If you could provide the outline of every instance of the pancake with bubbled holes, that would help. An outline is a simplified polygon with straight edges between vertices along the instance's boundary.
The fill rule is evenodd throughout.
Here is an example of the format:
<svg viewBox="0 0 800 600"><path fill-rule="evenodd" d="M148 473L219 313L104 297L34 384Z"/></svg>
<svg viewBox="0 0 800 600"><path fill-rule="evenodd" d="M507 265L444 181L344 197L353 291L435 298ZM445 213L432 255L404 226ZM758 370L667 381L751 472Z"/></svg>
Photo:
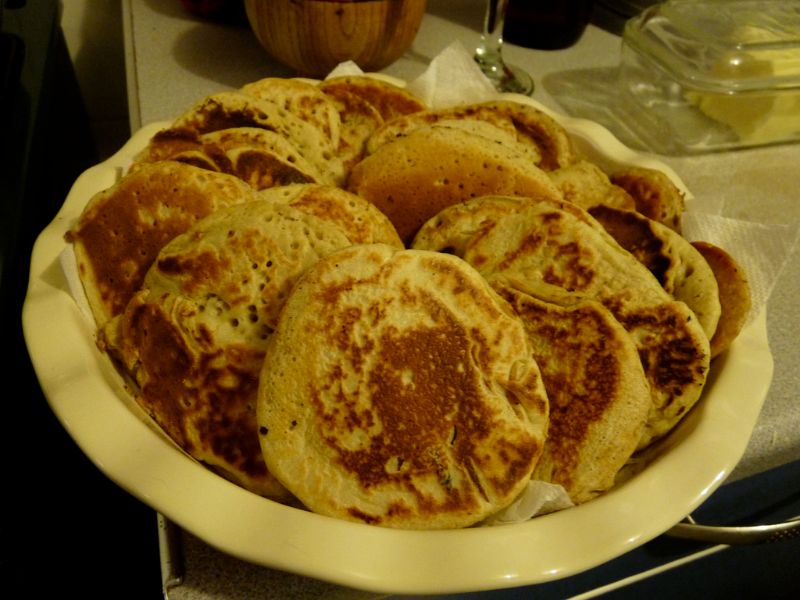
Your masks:
<svg viewBox="0 0 800 600"><path fill-rule="evenodd" d="M311 122L304 120L278 104L240 91L231 91L213 94L202 99L189 108L170 125L166 130L179 130L187 129L201 134L239 127L255 127L271 131L283 137L293 145L299 154L338 185L344 178L344 168L336 154L336 146L326 135L324 131Z"/></svg>
<svg viewBox="0 0 800 600"><path fill-rule="evenodd" d="M432 239L444 247L453 247L446 239L460 240L461 256L487 277L499 275L509 280L514 287L538 299L566 306L589 299L603 303L634 339L650 386L652 404L645 430L639 444L642 449L671 430L698 400L705 384L710 360L709 341L697 317L685 303L673 299L650 271L629 252L623 248L585 211L574 206L568 211L557 208L552 203L530 200L518 204L518 210L503 211L501 217L483 220L476 230L471 219L463 220L471 236L459 230L460 219L439 218L431 220L431 226L442 230L433 235L425 232L427 225L423 227L412 247L428 249L423 242ZM447 209L465 213L474 206L478 211L483 204L498 202L493 196L468 201L465 206ZM583 218L576 217L574 211L583 212Z"/></svg>
<svg viewBox="0 0 800 600"><path fill-rule="evenodd" d="M489 121L477 119L441 119L431 124L430 127L456 128L477 136L481 136L492 142L501 144L514 149L519 153L527 158L531 163L536 164L540 161L540 155L537 147L529 144L520 143L513 132L509 132L503 127Z"/></svg>
<svg viewBox="0 0 800 600"><path fill-rule="evenodd" d="M428 126L414 131L383 145L354 166L347 183L347 189L369 200L390 218L404 242L409 243L420 227L445 207L479 196L494 194L530 196L537 198L560 199L560 193L545 172L532 163L526 154L495 140L455 127L434 127Z"/></svg>
<svg viewBox="0 0 800 600"><path fill-rule="evenodd" d="M598 302L588 300L566 308L539 300L512 287L501 278L493 278L490 283L511 305L524 323L535 359L541 371L550 406L550 423L543 453L532 478L561 485L575 504L586 502L612 487L617 474L635 452L642 434L651 404L648 383L635 345L631 337L610 312Z"/></svg>
<svg viewBox="0 0 800 600"><path fill-rule="evenodd" d="M136 170L141 164L163 160L172 160L187 163L202 168L234 175L257 189L302 182L327 183L333 181L329 173L324 173L303 157L292 143L281 135L265 129L253 127L234 127L201 134L189 128L172 128L159 131L150 140L145 150L137 155L129 170Z"/></svg>
<svg viewBox="0 0 800 600"><path fill-rule="evenodd" d="M708 338L712 338L717 328L721 313L721 309L718 284L713 271L704 257L690 242L675 231L634 211L617 209L607 206L598 205L589 209L590 214L595 217L620 245L631 253L650 270L665 290L674 298L687 304L697 317Z"/></svg>
<svg viewBox="0 0 800 600"><path fill-rule="evenodd" d="M283 203L258 200L216 211L164 247L148 272L142 287L120 316L111 321L101 332L100 343L135 384L137 401L171 438L191 456L232 481L253 492L284 502L292 497L272 476L264 463L256 430L256 392L266 344L278 321L284 301L300 275L324 255L353 244L346 234L328 221Z"/></svg>
<svg viewBox="0 0 800 600"><path fill-rule="evenodd" d="M84 209L77 222L68 232L66 237L74 249L79 275L96 323L101 326L114 316L120 313L141 284L154 259L165 244L199 220L222 207L254 200L256 191L239 179L227 174L217 173L179 162L160 161L147 164L126 175L111 187L94 195Z"/></svg>
<svg viewBox="0 0 800 600"><path fill-rule="evenodd" d="M541 453L547 426L547 398L521 322L475 270L457 257L379 245L358 245L325 257L306 272L288 298L275 332L270 339L259 386L258 425L265 459L271 471L312 511L346 520L404 529L443 529L471 526L508 505L526 486Z"/></svg>
<svg viewBox="0 0 800 600"><path fill-rule="evenodd" d="M357 195L333 186L310 184L296 184L272 188L259 192L259 198L268 201L285 203L297 209L327 221L344 232L353 244L385 243L397 247L404 246L390 220L373 205Z"/></svg>
<svg viewBox="0 0 800 600"><path fill-rule="evenodd" d="M290 78L268 77L243 85L239 91L279 105L292 114L313 125L327 137L334 148L339 146L341 122L340 115L336 105L331 98L319 89L316 83L300 79Z"/></svg>

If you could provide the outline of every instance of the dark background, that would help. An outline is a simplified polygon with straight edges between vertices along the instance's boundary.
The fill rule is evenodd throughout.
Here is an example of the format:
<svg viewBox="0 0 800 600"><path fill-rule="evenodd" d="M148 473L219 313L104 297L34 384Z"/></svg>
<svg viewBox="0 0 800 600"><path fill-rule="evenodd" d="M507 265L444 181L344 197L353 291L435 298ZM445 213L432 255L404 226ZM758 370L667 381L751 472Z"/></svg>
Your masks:
<svg viewBox="0 0 800 600"><path fill-rule="evenodd" d="M29 360L21 329L21 311L28 280L29 255L36 236L53 218L78 174L98 161L85 110L60 27L58 2L6 0L3 6L0 88L0 141L3 150L0 165L0 240L2 253L0 291L3 354L2 435L3 468L2 479L3 510L0 525L2 596L7 597L142 598L162 598L156 514L110 481L85 457L52 413L40 389Z"/></svg>

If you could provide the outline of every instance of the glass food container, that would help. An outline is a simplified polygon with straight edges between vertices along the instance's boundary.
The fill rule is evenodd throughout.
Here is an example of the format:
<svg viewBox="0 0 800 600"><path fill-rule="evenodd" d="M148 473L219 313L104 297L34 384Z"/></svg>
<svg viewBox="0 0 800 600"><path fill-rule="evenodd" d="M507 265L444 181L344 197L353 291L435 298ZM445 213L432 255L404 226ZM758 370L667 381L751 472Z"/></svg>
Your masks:
<svg viewBox="0 0 800 600"><path fill-rule="evenodd" d="M623 92L636 108L632 113L642 129L649 129L649 144L663 153L680 154L733 149L800 140L800 3L796 0L670 0L645 10L626 22L623 37L620 76Z"/></svg>

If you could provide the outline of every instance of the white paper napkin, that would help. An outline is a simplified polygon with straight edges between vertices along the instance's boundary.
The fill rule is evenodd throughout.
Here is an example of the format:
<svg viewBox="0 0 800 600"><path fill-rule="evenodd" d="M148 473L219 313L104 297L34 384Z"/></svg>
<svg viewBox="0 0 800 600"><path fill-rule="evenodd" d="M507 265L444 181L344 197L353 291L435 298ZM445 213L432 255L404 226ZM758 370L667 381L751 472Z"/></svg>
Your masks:
<svg viewBox="0 0 800 600"><path fill-rule="evenodd" d="M467 103L481 102L496 99L499 95L493 85L483 74L471 55L459 41L455 41L434 58L427 69L418 77L407 84L407 89L423 100L428 106L435 109Z"/></svg>
<svg viewBox="0 0 800 600"><path fill-rule="evenodd" d="M693 211L690 204L683 218L683 236L692 241L706 241L726 250L740 265L747 277L750 286L752 306L748 318L748 323L756 318L765 307L776 282L800 237L800 227L797 223L789 224L766 224L729 218L715 214Z"/></svg>

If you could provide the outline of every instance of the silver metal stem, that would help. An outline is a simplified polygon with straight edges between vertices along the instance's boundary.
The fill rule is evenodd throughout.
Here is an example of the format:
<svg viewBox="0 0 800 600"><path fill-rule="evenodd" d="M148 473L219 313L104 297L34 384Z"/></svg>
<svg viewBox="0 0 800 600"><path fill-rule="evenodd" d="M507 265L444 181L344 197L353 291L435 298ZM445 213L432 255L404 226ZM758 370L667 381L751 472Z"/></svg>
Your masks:
<svg viewBox="0 0 800 600"><path fill-rule="evenodd" d="M488 0L487 5L487 10L484 17L483 27L480 44L476 50L476 55L490 62L502 62L502 50L503 40L502 36L508 0Z"/></svg>
<svg viewBox="0 0 800 600"><path fill-rule="evenodd" d="M502 35L508 3L508 0L487 0L487 8L484 18L482 32L479 44L476 48L474 56L476 62L484 73L492 82L499 91L529 94L533 91L533 82L528 74L505 63L502 55L503 41Z"/></svg>

